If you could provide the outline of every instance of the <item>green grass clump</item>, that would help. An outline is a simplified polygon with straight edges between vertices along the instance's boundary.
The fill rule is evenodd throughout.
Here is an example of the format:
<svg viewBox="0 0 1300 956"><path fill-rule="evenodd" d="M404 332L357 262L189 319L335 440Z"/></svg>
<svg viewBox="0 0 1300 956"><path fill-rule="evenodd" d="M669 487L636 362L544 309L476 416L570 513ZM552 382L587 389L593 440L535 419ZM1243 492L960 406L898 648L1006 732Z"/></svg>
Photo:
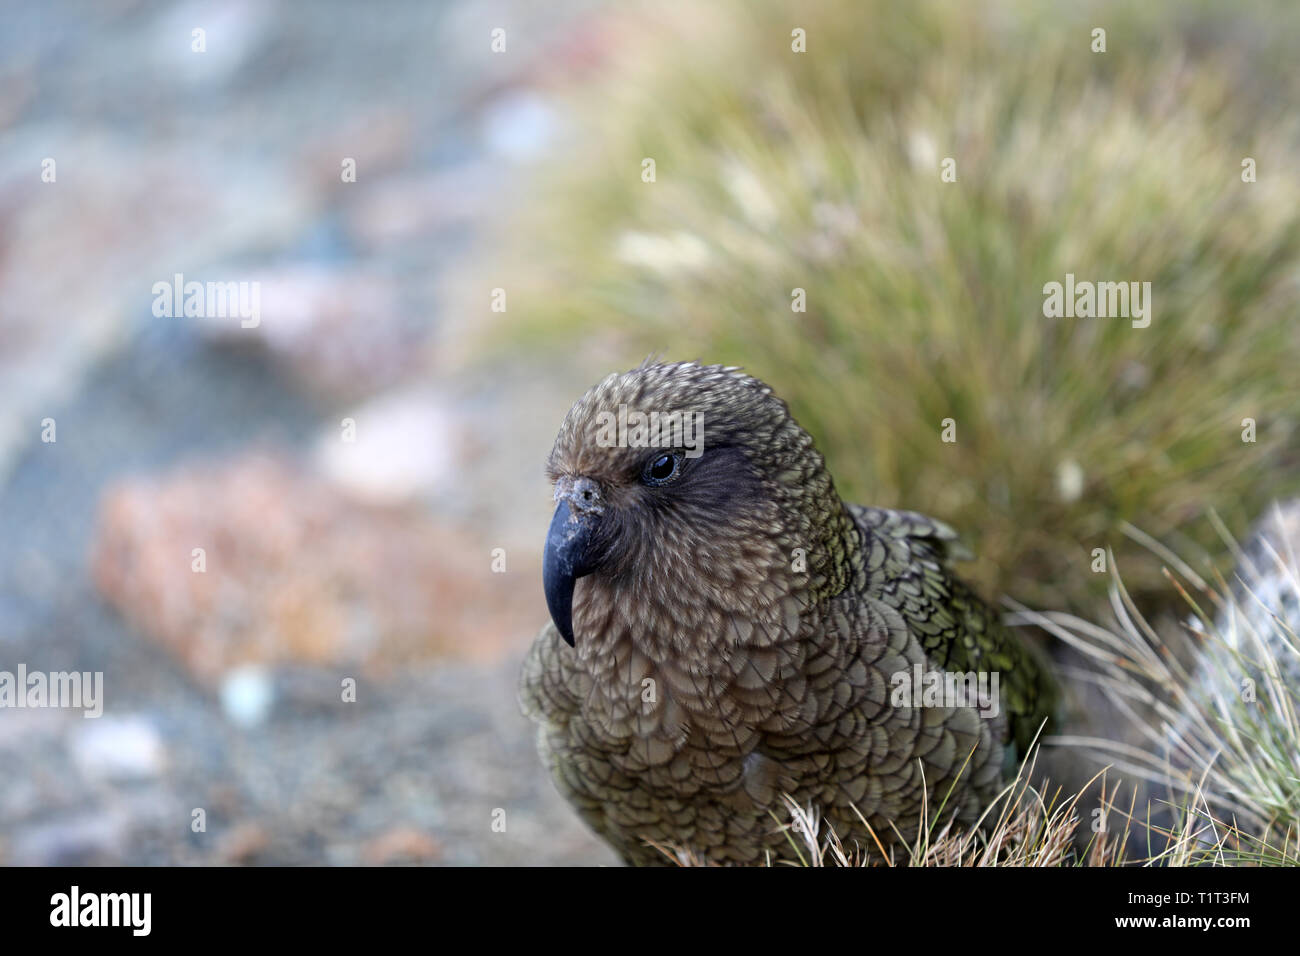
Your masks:
<svg viewBox="0 0 1300 956"><path fill-rule="evenodd" d="M1123 582L1123 570L1110 576L1114 623L1107 628L1068 614L1021 613L1021 622L1039 625L1081 652L1094 667L1083 678L1097 684L1132 733L1132 740L1056 737L1050 743L1081 748L1165 793L1184 836L1177 857L1198 862L1300 866L1300 635L1300 501L1269 510L1244 552L1216 519L1214 523L1238 561L1232 579L1203 577L1187 562L1167 549L1157 548L1167 575L1185 604L1181 629L1153 624L1139 611Z"/></svg>
<svg viewBox="0 0 1300 956"><path fill-rule="evenodd" d="M655 4L648 12L607 15L612 64L599 79L574 92L565 145L510 218L508 240L496 235L487 269L510 289L510 310L489 327L490 340L510 348L581 354L593 376L635 364L648 353L741 365L773 385L820 444L845 499L927 511L957 526L980 560L963 571L987 592L1008 592L1034 606L1092 608L1106 581L1092 570L1093 548L1120 549L1128 588L1138 599L1168 591L1157 559L1114 533L1127 520L1159 540L1203 544L1193 520L1214 505L1237 533L1274 498L1300 489L1300 185L1296 95L1282 40L1300 28L1300 15L1277 3L1233 5L1230 16L1207 5L909 4L849 1L816 3ZM1043 286L1070 273L1082 280L1151 282L1154 314L1147 329L1120 318L1044 318ZM1107 28L1107 53L1090 51L1092 27ZM807 53L791 53L791 29L807 30ZM1258 182L1242 183L1241 161L1254 157ZM792 289L806 290L807 312L791 312ZM957 182L941 182L940 162L955 159ZM642 158L656 160L656 182L642 182ZM956 421L956 443L940 441L943 420ZM1245 418L1255 420L1257 442L1242 442Z"/></svg>

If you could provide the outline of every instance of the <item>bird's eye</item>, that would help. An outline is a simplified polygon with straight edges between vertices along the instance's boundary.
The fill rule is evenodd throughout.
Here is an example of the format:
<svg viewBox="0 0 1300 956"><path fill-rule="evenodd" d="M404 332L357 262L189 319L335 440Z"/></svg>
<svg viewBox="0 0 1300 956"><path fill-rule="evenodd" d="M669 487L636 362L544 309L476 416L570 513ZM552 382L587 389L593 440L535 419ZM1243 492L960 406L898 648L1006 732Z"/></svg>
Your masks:
<svg viewBox="0 0 1300 956"><path fill-rule="evenodd" d="M682 456L677 453L664 453L650 460L646 465L643 472L643 480L647 485L656 486L665 484L675 479L681 470Z"/></svg>

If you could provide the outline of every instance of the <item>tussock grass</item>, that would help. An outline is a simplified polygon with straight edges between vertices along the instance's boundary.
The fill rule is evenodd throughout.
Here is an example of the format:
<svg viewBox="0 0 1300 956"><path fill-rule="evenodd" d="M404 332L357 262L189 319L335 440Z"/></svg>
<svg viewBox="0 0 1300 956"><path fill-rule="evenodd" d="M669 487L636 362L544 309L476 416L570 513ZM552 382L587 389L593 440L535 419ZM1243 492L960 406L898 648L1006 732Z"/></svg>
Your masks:
<svg viewBox="0 0 1300 956"><path fill-rule="evenodd" d="M1272 2L1234 4L1230 13L1202 3L1085 4L828 2L812 3L658 4L609 14L601 36L614 50L605 75L574 92L566 144L492 243L480 275L509 286L510 308L483 329L490 347L582 356L593 379L653 353L741 365L770 382L820 444L845 499L925 510L957 526L980 559L962 572L987 593L1011 593L1031 605L1094 613L1106 579L1089 571L1093 548L1117 547L1129 591L1141 606L1170 594L1158 560L1117 533L1125 521L1183 547L1210 543L1191 521L1213 500L1237 532L1272 499L1300 489L1300 323L1300 180L1292 174L1300 138L1294 106L1300 82L1287 64L1284 39L1300 31L1300 9ZM1127 319L1045 319L1042 286L1072 273L1081 279L1152 282L1152 325L1136 330ZM1089 30L1107 27L1108 52L1091 53ZM792 27L807 29L808 53L790 52ZM939 162L956 159L957 183L941 183ZM1256 159L1258 182L1241 182L1242 157ZM656 183L641 182L642 158L656 159ZM793 288L806 290L807 313L791 312ZM941 421L955 420L957 443L940 441ZM1257 442L1242 442L1244 418L1256 421ZM474 277L472 302L481 311L483 282Z"/></svg>
<svg viewBox="0 0 1300 956"><path fill-rule="evenodd" d="M1295 550L1300 537L1300 502L1287 519L1275 508L1244 552L1214 515L1210 516L1238 564L1231 582L1213 572L1205 578L1176 556L1164 572L1188 608L1179 634L1163 633L1141 614L1113 564L1110 591L1115 623L1106 629L1072 615L1021 613L1022 620L1040 625L1084 654L1096 667L1074 678L1094 681L1139 736L1139 743L1092 738L1057 737L1056 743L1087 749L1132 776L1164 789L1184 828L1195 828L1203 841L1214 843L1219 861L1300 864L1300 655L1300 561ZM1298 530L1278 535L1286 519ZM1179 638L1191 648L1180 654Z"/></svg>

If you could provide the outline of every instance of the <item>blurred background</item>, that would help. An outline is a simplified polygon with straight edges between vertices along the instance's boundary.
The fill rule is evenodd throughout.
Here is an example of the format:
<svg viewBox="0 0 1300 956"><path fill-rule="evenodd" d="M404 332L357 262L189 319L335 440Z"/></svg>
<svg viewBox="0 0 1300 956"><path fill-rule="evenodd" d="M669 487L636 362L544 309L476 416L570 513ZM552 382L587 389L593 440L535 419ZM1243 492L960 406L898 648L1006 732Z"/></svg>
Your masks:
<svg viewBox="0 0 1300 956"><path fill-rule="evenodd" d="M553 793L513 694L520 656L544 620L539 553L551 503L541 468L563 414L587 385L650 354L740 364L773 385L817 439L846 499L922 510L955 524L980 558L959 569L989 594L1092 616L1105 606L1093 549L1111 547L1137 599L1157 613L1170 599L1160 560L1122 533L1131 525L1204 567L1223 566L1225 550L1208 514L1241 535L1272 499L1300 491L1300 113L1300 15L1290 3L876 3L526 3L158 2L52 0L0 12L0 669L103 671L105 714L95 721L69 710L0 710L0 864L581 864L614 862ZM1065 278L1153 283L1152 325L1043 317L1043 285ZM156 314L154 285L184 281L258 283L261 320ZM938 441L946 417L957 421L957 444ZM356 702L340 700L343 679L356 679Z"/></svg>

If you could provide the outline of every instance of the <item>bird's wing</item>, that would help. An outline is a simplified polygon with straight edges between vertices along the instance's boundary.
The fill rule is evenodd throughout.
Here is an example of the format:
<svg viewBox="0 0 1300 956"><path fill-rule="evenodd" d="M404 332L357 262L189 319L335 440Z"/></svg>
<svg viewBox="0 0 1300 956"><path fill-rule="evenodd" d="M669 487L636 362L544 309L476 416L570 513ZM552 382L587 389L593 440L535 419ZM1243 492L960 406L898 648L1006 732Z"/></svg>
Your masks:
<svg viewBox="0 0 1300 956"><path fill-rule="evenodd" d="M899 610L935 667L954 672L980 671L997 673L1010 736L1023 757L1045 717L1055 712L1057 693L1046 659L1003 624L999 612L990 607L950 570L947 562L970 555L958 542L956 532L943 522L915 512L850 505L849 509L862 535L868 577L867 594Z"/></svg>

